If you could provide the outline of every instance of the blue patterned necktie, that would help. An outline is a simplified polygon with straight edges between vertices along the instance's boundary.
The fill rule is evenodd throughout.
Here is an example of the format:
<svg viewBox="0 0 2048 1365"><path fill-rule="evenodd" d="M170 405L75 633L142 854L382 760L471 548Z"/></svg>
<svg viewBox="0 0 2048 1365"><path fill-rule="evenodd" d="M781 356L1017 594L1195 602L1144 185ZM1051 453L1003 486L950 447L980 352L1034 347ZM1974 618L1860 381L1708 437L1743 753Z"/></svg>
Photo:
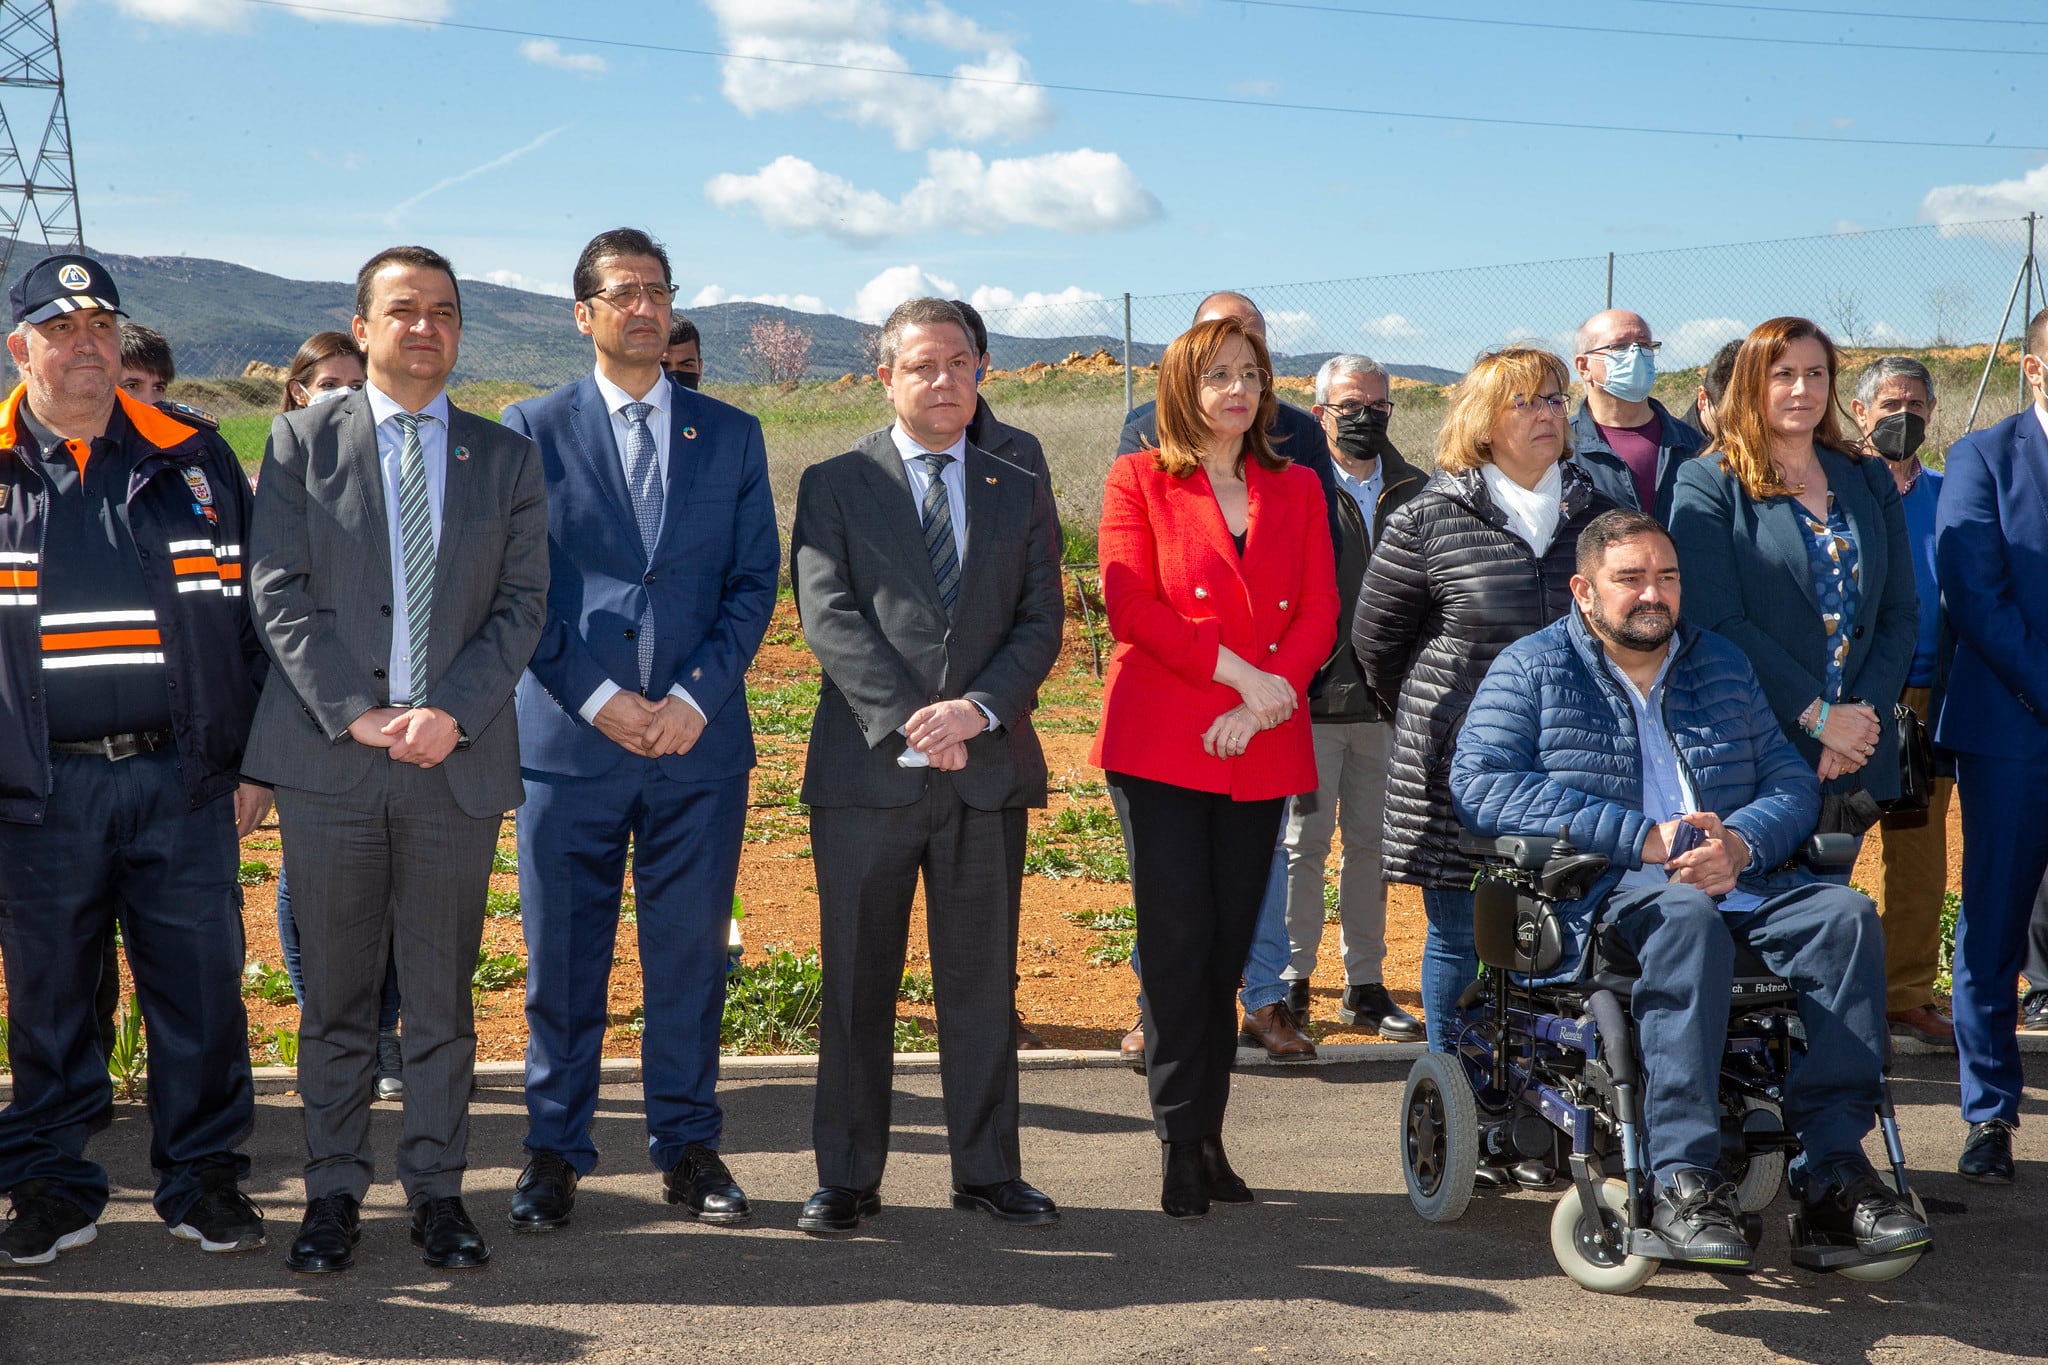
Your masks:
<svg viewBox="0 0 2048 1365"><path fill-rule="evenodd" d="M646 402L631 402L623 408L628 424L625 454L630 495L644 553L650 565L658 540L663 509L663 498L655 442L647 420L654 406ZM637 658L641 690L645 691L651 680L655 640L654 620L650 598L636 630Z"/></svg>
<svg viewBox="0 0 2048 1365"><path fill-rule="evenodd" d="M926 452L917 457L928 469L929 475L922 503L923 535L942 603L950 618L955 609L960 587L960 565L949 500L943 481L943 472L953 458L950 454Z"/></svg>
<svg viewBox="0 0 2048 1365"><path fill-rule="evenodd" d="M436 419L402 412L393 415L402 432L400 479L400 508L401 540L408 619L410 681L407 705L422 706L427 692L427 665L432 606L435 548L423 448L419 433L420 423Z"/></svg>

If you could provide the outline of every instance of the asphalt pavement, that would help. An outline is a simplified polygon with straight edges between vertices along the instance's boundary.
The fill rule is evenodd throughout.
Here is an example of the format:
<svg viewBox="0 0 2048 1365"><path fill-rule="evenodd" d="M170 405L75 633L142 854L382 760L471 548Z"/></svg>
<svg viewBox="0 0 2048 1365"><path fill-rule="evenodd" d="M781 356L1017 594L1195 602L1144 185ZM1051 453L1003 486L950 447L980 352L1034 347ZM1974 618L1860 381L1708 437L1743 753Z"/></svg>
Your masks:
<svg viewBox="0 0 2048 1365"><path fill-rule="evenodd" d="M1937 1249L1905 1278L1870 1287L1789 1267L1781 1200L1768 1214L1762 1273L1738 1280L1667 1269L1627 1298L1587 1294L1558 1272L1546 1241L1553 1194L1480 1195L1458 1223L1422 1224L1404 1194L1396 1137L1405 1059L1239 1073L1226 1139L1260 1202L1181 1225L1157 1212L1159 1162L1140 1079L1122 1068L1035 1069L1023 1074L1025 1174L1062 1203L1066 1218L1053 1230L1015 1229L951 1208L937 1076L926 1070L898 1077L895 1142L880 1215L856 1238L816 1239L794 1231L796 1211L815 1183L808 1143L811 1083L799 1074L727 1081L725 1154L757 1209L752 1225L732 1230L698 1226L665 1205L647 1158L637 1086L606 1087L596 1128L605 1163L582 1185L572 1224L551 1234L515 1235L503 1223L525 1120L516 1090L481 1090L473 1109L468 1205L496 1250L487 1269L453 1276L428 1270L408 1242L402 1200L389 1175L399 1112L379 1104L374 1129L383 1182L371 1192L358 1267L337 1277L295 1278L282 1265L301 1208L299 1108L290 1094L260 1099L250 1189L270 1215L271 1247L251 1256L209 1256L168 1237L149 1207L148 1118L132 1104L91 1148L116 1184L97 1242L40 1271L0 1272L0 1362L629 1362L705 1360L1279 1360L1709 1362L1919 1362L2048 1357L2048 1277L2034 1258L2048 1209L2048 1122L2019 1134L2020 1182L2008 1191L1968 1186L1951 1173L1961 1138L1952 1058L1903 1058L1895 1087L1910 1163L1937 1230ZM2025 1116L2038 1120L2048 1096L2030 1087ZM2042 1082L2048 1058L2029 1056L2031 1079Z"/></svg>

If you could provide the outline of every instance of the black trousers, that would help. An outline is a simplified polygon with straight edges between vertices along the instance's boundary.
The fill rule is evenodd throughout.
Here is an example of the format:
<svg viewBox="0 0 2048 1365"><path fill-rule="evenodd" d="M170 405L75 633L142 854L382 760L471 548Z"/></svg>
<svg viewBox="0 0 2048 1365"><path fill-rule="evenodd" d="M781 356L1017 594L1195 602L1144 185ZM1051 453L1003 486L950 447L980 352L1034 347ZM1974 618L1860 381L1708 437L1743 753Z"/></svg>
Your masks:
<svg viewBox="0 0 2048 1365"><path fill-rule="evenodd" d="M1120 773L1108 773L1108 783L1121 795L1129 821L1132 889L1136 912L1148 1083L1158 1137L1168 1141L1192 1140L1221 1133L1236 1053L1236 995L1267 881L1286 800L1243 801Z"/></svg>

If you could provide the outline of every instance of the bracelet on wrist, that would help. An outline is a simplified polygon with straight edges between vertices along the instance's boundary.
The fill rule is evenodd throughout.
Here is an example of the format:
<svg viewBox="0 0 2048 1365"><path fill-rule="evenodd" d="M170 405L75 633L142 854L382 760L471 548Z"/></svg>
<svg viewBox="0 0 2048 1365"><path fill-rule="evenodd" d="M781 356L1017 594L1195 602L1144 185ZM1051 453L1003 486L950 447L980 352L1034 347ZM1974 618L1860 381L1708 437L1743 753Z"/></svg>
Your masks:
<svg viewBox="0 0 2048 1365"><path fill-rule="evenodd" d="M1823 700L1819 704L1819 708L1815 721L1806 731L1809 736L1818 740L1824 732L1831 707L1827 701Z"/></svg>

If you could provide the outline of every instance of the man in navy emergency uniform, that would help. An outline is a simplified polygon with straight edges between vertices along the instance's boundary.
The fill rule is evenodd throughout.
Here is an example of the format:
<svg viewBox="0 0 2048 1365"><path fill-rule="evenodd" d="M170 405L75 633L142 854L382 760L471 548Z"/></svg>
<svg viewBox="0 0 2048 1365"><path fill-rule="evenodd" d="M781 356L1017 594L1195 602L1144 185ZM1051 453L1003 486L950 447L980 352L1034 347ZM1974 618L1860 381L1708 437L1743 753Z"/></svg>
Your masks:
<svg viewBox="0 0 2048 1365"><path fill-rule="evenodd" d="M39 1265L92 1240L109 1192L106 1172L82 1154L95 1118L109 1102L109 1075L91 1011L106 933L119 922L146 1022L155 1209L175 1235L216 1253L264 1246L263 1218L238 1188L249 1163L237 1150L253 1126L253 1096L240 977L244 954L237 842L268 809L269 791L239 782L242 749L267 665L243 600L241 557L252 494L231 450L203 415L142 405L119 391L119 294L103 265L87 256L57 255L35 264L12 287L8 350L23 380L0 405L0 961L7 977L13 1100L0 1114L0 1184L14 1211L0 1238L0 1266Z"/></svg>

